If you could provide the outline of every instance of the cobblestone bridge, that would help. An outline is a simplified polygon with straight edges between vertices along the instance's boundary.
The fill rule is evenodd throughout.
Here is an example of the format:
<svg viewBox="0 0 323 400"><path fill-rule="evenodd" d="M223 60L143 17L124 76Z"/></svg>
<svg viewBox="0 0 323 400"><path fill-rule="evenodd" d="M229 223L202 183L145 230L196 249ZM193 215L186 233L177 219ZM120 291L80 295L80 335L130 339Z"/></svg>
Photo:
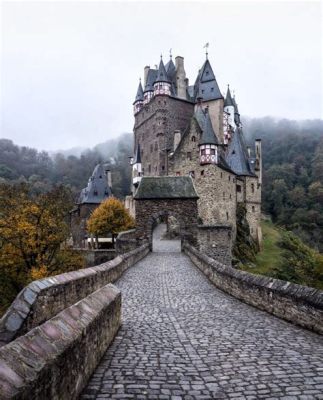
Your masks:
<svg viewBox="0 0 323 400"><path fill-rule="evenodd" d="M158 399L162 400L225 399L275 399L294 400L323 399L323 340L320 336L295 326L245 304L215 288L184 254L175 251L179 249L178 242L161 241L154 247L158 252L151 253L127 272L116 284L121 289L123 297L123 324L113 344L106 353L83 393L80 399Z"/></svg>

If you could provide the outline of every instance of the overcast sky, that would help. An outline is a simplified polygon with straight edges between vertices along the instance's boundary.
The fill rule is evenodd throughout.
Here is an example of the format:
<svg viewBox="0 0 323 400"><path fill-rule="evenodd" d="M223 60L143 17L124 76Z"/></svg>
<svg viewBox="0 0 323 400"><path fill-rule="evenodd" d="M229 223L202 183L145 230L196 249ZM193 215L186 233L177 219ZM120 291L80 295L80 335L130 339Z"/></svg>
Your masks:
<svg viewBox="0 0 323 400"><path fill-rule="evenodd" d="M322 7L320 2L259 2L133 2L21 1L2 1L1 6L1 34L2 38L1 61L1 137L12 139L17 144L49 150L62 149L78 146L92 146L124 132L131 132L133 127L132 104L144 65L153 66L158 63L162 52L167 63L170 47L174 56L184 56L186 73L192 84L205 59L203 45L209 41L209 58L221 90L225 93L228 82L235 91L241 114L254 117L269 115L294 119L323 118L322 109Z"/></svg>

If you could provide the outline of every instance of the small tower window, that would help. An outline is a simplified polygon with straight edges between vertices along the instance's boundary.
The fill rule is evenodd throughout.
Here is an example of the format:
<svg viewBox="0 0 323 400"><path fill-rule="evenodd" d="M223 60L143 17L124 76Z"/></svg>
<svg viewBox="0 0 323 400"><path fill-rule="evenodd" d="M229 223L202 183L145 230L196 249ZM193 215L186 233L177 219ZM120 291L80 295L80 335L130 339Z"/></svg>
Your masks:
<svg viewBox="0 0 323 400"><path fill-rule="evenodd" d="M204 176L204 170L201 170L201 176Z"/></svg>
<svg viewBox="0 0 323 400"><path fill-rule="evenodd" d="M211 155L215 155L215 149L211 149L210 153Z"/></svg>
<svg viewBox="0 0 323 400"><path fill-rule="evenodd" d="M214 90L213 86L211 89L211 92L215 91Z"/></svg>
<svg viewBox="0 0 323 400"><path fill-rule="evenodd" d="M220 177L222 178L223 177L223 173L221 171Z"/></svg>
<svg viewBox="0 0 323 400"><path fill-rule="evenodd" d="M162 169L163 172L165 170L165 166L163 164Z"/></svg>
<svg viewBox="0 0 323 400"><path fill-rule="evenodd" d="M255 206L252 206L252 212L255 212Z"/></svg>
<svg viewBox="0 0 323 400"><path fill-rule="evenodd" d="M151 165L149 164L148 168L148 172L151 173Z"/></svg>
<svg viewBox="0 0 323 400"><path fill-rule="evenodd" d="M241 186L239 185L237 185L237 192L241 192Z"/></svg>
<svg viewBox="0 0 323 400"><path fill-rule="evenodd" d="M252 182L251 186L251 190L253 194L254 192L254 184Z"/></svg>
<svg viewBox="0 0 323 400"><path fill-rule="evenodd" d="M231 180L231 176L229 174L228 179L230 182Z"/></svg>
<svg viewBox="0 0 323 400"><path fill-rule="evenodd" d="M192 160L192 153L191 152L187 152L187 158L188 160Z"/></svg>
<svg viewBox="0 0 323 400"><path fill-rule="evenodd" d="M229 214L230 213L226 212L226 217L228 221L229 219Z"/></svg>
<svg viewBox="0 0 323 400"><path fill-rule="evenodd" d="M192 142L196 142L196 137L194 136L192 136L192 140L191 138Z"/></svg>

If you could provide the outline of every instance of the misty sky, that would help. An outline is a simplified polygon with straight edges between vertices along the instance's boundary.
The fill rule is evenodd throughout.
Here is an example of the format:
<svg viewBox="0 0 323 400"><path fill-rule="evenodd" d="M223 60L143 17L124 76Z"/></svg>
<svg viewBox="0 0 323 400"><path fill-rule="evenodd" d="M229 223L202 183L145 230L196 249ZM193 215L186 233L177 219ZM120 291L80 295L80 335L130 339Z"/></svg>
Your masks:
<svg viewBox="0 0 323 400"><path fill-rule="evenodd" d="M170 47L175 55L184 55L186 72L192 84L205 59L203 44L210 42L209 57L221 91L225 93L227 82L234 89L241 114L254 117L270 115L294 119L323 118L322 109L322 7L320 2L240 2L96 2L58 1L54 2L2 1L1 8L1 123L0 137L10 138L17 144L49 150L62 149L78 146L92 146L124 132L131 132L133 127L132 104L144 65L153 66L158 63L162 52L167 63Z"/></svg>

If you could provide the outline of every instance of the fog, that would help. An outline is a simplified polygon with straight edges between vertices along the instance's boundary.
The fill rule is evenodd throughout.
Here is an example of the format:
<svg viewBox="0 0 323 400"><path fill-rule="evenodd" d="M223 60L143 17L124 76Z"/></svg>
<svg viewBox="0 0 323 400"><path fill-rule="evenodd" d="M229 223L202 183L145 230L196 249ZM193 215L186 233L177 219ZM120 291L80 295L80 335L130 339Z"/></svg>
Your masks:
<svg viewBox="0 0 323 400"><path fill-rule="evenodd" d="M167 63L170 47L174 56L184 55L186 72L192 84L205 59L204 43L209 42L209 57L221 90L225 92L228 82L235 92L241 115L259 117L269 115L294 119L306 119L323 118L322 109L322 7L320 2L117 2L29 2L2 1L1 6L1 103L0 108L1 126L0 137L12 139L15 143L47 150L66 149L72 147L91 147L123 132L131 132L133 127L132 103L145 65L153 66L158 63L162 52Z"/></svg>

